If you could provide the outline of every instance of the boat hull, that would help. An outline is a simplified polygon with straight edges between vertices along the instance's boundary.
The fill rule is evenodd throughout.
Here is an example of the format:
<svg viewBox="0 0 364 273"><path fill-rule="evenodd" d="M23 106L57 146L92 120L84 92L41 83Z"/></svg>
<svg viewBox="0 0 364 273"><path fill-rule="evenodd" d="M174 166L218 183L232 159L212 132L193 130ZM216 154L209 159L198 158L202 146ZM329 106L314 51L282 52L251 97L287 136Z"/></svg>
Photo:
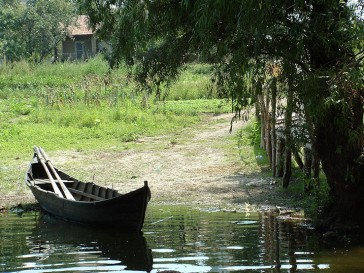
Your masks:
<svg viewBox="0 0 364 273"><path fill-rule="evenodd" d="M99 186L93 183L82 182L68 175L61 171L57 170L61 178L69 182L65 185L74 193L75 200L58 197L47 182L39 182L47 179L35 157L30 165L25 177L25 182L32 192L35 198L39 203L42 209L51 214L68 221L78 222L84 224L118 226L126 229L141 230L144 222L146 208L151 196L147 183L142 187L126 194L120 194L114 190Z"/></svg>

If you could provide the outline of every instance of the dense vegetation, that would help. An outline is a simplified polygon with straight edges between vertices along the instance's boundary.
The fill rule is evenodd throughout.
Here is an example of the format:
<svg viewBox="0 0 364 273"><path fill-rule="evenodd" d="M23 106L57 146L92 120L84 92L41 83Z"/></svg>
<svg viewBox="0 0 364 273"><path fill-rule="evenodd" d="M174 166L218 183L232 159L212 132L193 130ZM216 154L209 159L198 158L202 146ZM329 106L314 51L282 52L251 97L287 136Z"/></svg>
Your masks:
<svg viewBox="0 0 364 273"><path fill-rule="evenodd" d="M179 76L181 69L191 60L197 59L212 64L215 72L214 82L220 93L233 99L236 111L250 103L256 102L257 115L262 117L265 140L272 167L276 166L277 121L279 114L283 115L284 126L282 132L285 141L283 182L287 187L291 173L291 154L298 155L299 147L294 146L300 142L309 143L311 147L312 161L308 175L313 171L315 180L318 176L317 167L320 163L328 181L332 201L325 214L325 226L330 227L364 224L361 214L364 208L364 179L363 94L363 42L364 38L362 10L363 1L316 0L308 1L297 0L261 1L252 0L214 1L116 1L78 0L82 7L89 15L94 26L100 26L99 33L103 38L111 37L113 48L112 66L116 66L122 61L127 63L141 86L158 94L162 83L168 84ZM293 132L295 127L299 128L303 137L295 139ZM304 122L294 124L293 112Z"/></svg>
<svg viewBox="0 0 364 273"><path fill-rule="evenodd" d="M100 150L113 146L118 147L122 143L133 141L143 136L150 136L167 133L188 126L195 124L201 120L200 113L207 112L220 113L230 111L231 105L225 100L217 99L215 94L208 91L209 68L204 65L196 64L189 67L178 82L168 90L164 90L166 101L159 101L154 97L142 92L137 93L132 82L128 81L126 70L121 67L117 70L109 72L107 62L99 56L86 63L81 63L34 64L23 61L0 66L0 163L1 167L0 178L2 182L0 186L0 194L16 193L19 179L23 174L24 170L19 170L17 166L22 162L28 162L34 145L40 145L49 150Z"/></svg>
<svg viewBox="0 0 364 273"><path fill-rule="evenodd" d="M132 83L128 82L127 75L122 68L109 73L107 63L99 56L86 63L66 63L33 65L26 62L22 62L0 67L0 102L1 150L19 152L22 148L26 149L38 141L54 143L58 147L67 148L70 144L85 145L84 139L93 138L105 138L127 141L133 140L142 134L153 134L162 130L167 131L174 128L185 126L200 120L196 114L201 112L228 111L229 107L227 102L218 99L207 91L208 74L204 74L204 65L193 65L186 71L181 79L166 95L167 101L162 102L144 93L136 93Z"/></svg>

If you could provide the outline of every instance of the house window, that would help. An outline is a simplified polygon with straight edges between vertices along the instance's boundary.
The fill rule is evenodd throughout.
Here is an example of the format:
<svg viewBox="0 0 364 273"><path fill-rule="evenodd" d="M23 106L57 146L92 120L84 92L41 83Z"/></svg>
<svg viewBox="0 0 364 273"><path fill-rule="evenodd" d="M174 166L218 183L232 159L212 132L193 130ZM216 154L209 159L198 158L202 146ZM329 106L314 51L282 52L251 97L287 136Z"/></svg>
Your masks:
<svg viewBox="0 0 364 273"><path fill-rule="evenodd" d="M84 46L83 42L75 42L76 50L76 58L79 59L83 57L84 53Z"/></svg>

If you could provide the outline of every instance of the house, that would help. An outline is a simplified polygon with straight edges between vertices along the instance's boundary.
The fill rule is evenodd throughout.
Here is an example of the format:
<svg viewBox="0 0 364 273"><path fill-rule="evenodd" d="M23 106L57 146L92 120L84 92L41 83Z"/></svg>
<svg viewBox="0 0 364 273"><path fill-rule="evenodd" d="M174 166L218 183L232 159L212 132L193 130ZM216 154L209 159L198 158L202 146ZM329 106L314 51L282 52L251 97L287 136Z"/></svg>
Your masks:
<svg viewBox="0 0 364 273"><path fill-rule="evenodd" d="M69 34L67 38L62 43L62 60L73 60L82 59L84 60L94 56L98 52L97 45L97 40L94 32L89 26L88 21L88 17L85 15L79 15L74 25L69 28Z"/></svg>

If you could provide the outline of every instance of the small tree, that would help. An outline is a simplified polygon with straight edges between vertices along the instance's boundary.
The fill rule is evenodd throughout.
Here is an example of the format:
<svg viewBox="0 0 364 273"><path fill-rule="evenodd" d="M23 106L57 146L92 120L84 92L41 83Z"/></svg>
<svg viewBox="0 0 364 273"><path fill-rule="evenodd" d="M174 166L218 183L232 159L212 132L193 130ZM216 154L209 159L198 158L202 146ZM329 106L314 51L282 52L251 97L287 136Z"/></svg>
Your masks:
<svg viewBox="0 0 364 273"><path fill-rule="evenodd" d="M57 49L61 41L65 39L67 35L67 28L74 22L76 15L76 7L72 0L61 1L53 0L28 0L26 4L26 8L23 19L23 37L25 38L26 48L28 56L32 56L37 61L42 61L44 57L52 53L53 50L54 57L57 57Z"/></svg>
<svg viewBox="0 0 364 273"><path fill-rule="evenodd" d="M24 6L18 1L10 1L0 0L0 59L4 58L10 61L15 61L20 59L25 56L25 45L23 37L19 31L22 27L22 20L24 12Z"/></svg>

